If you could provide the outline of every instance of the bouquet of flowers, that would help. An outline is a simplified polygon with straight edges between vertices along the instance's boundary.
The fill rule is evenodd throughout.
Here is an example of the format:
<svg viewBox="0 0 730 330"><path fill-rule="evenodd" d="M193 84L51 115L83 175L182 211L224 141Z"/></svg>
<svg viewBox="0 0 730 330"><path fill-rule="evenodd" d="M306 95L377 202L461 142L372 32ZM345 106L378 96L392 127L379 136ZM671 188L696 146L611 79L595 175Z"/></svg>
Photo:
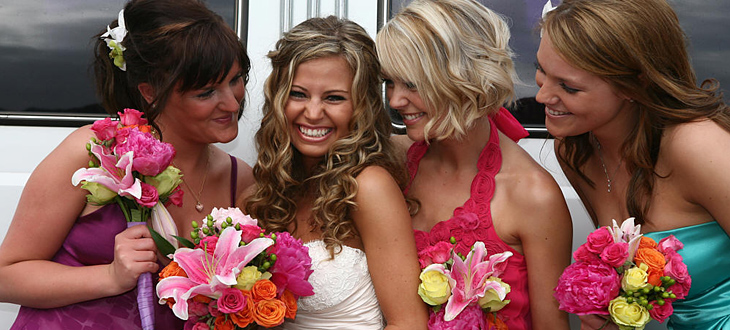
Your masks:
<svg viewBox="0 0 730 330"><path fill-rule="evenodd" d="M640 225L634 225L634 218L629 218L619 227L614 219L612 227L602 227L588 235L587 241L572 254L576 262L565 269L559 280L554 296L558 300L561 310L579 315L594 314L606 315L623 330L641 330L652 318L662 323L673 313L672 302L685 297L691 287L691 279L682 258L677 251L683 248L683 244L672 235L663 239L658 243L651 239L640 234Z"/></svg>
<svg viewBox="0 0 730 330"><path fill-rule="evenodd" d="M267 234L257 225L257 221L244 214L237 208L215 209L205 218L202 225L193 222L192 242L179 238L184 246L176 250L170 263L161 271L157 291L160 304L168 304L178 318L186 320L185 329L247 329L259 326L268 328L282 324L285 318L294 319L297 313L297 298L314 294L312 285L307 281L312 272L307 246L286 232Z"/></svg>
<svg viewBox="0 0 730 330"><path fill-rule="evenodd" d="M154 137L146 119L142 118L142 113L133 109L126 109L119 113L119 121L108 118L96 121L91 128L95 135L87 145L91 160L88 167L77 170L72 177L72 183L88 190L87 201L95 206L115 203L119 205L129 226L144 224L152 217L152 227L170 239L176 234L176 227L163 204L169 202L179 206L182 205L182 191L179 186L182 176L179 170L171 165L176 150L170 144L162 142ZM138 281L138 301L143 330L152 329L154 325L152 286L150 272L141 275Z"/></svg>
<svg viewBox="0 0 730 330"><path fill-rule="evenodd" d="M451 236L451 244L442 241L419 252L419 260L422 269L418 293L424 302L433 307L430 316L428 325L430 329L493 329L497 330L507 329L506 325L496 316L496 312L502 309L510 301L505 299L511 288L499 278L507 266L506 260L513 255L510 251L494 254L487 258L487 251L483 242L476 242L466 257L454 251L453 246L456 242L455 238Z"/></svg>

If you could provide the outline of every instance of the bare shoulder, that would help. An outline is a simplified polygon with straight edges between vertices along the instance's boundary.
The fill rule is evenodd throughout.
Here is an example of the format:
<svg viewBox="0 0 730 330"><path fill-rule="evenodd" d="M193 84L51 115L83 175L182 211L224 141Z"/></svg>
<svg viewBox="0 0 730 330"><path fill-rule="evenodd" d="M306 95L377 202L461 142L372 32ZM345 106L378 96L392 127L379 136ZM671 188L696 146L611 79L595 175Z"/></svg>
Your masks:
<svg viewBox="0 0 730 330"><path fill-rule="evenodd" d="M407 135L392 135L390 139L393 143L395 145L396 149L399 154L406 154L411 145L416 141L411 140Z"/></svg>
<svg viewBox="0 0 730 330"><path fill-rule="evenodd" d="M728 150L730 147L730 133L712 120L703 120L700 121L684 123L668 127L663 134L660 155L664 160L675 166L689 166L700 163L698 160L708 159L712 159L716 157L722 157L725 152L718 152L718 150Z"/></svg>
<svg viewBox="0 0 730 330"><path fill-rule="evenodd" d="M516 143L500 134L500 146L503 158L502 165L499 175L509 182L507 189L510 195L515 194L520 197L514 199L515 202L527 205L541 205L550 204L563 199L562 193L558 185L551 174L549 173L539 164L521 147Z"/></svg>
<svg viewBox="0 0 730 330"><path fill-rule="evenodd" d="M394 187L397 189L397 184L389 171L382 167L378 166L369 166L360 172L356 178L358 185L358 196L368 195L372 194L376 195L384 190L384 188Z"/></svg>
<svg viewBox="0 0 730 330"><path fill-rule="evenodd" d="M250 195L250 188L254 185L255 181L253 175L252 167L249 164L237 157L235 157L237 164L237 188L239 196L243 195ZM245 192L249 192L248 194Z"/></svg>

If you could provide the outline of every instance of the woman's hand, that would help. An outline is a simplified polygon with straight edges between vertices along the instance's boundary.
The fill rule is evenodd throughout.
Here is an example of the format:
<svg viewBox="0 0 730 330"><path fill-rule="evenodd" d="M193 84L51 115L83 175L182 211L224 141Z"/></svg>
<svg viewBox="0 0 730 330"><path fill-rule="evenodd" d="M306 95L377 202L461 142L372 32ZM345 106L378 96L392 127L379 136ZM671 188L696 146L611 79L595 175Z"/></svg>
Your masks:
<svg viewBox="0 0 730 330"><path fill-rule="evenodd" d="M114 260L109 266L110 276L113 282L117 284L120 292L125 292L134 288L137 284L138 277L143 273L157 271L159 267L157 263L157 250L148 228L144 224L131 227L116 235L115 239L114 256Z"/></svg>

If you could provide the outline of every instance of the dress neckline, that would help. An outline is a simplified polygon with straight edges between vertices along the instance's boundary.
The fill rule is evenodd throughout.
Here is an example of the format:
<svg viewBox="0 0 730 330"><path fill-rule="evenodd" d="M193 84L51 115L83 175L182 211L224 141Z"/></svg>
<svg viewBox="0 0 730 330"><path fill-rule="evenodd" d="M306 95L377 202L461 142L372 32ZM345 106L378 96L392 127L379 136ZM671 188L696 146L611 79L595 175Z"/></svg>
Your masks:
<svg viewBox="0 0 730 330"><path fill-rule="evenodd" d="M416 229L414 231L419 232L430 233L438 226L443 226L458 218L458 216L468 204L473 203L475 199L479 199L483 202L490 202L492 195L486 196L480 193L484 189L479 189L478 185L485 180L491 183L492 189L494 186L494 177L499 171L501 167L501 151L499 147L499 132L492 118L489 118L490 130L490 136L485 146L480 152L477 163L478 172L471 181L470 188L471 191L470 196L462 205L454 209L450 218L440 221L428 230L424 231ZM425 155L429 147L424 140L412 144L408 151L407 168L410 175L410 180L404 192L407 194L412 181L417 174L419 165L421 160ZM490 213L489 220L491 226L491 214L489 208L485 212ZM483 215L479 214L480 218Z"/></svg>

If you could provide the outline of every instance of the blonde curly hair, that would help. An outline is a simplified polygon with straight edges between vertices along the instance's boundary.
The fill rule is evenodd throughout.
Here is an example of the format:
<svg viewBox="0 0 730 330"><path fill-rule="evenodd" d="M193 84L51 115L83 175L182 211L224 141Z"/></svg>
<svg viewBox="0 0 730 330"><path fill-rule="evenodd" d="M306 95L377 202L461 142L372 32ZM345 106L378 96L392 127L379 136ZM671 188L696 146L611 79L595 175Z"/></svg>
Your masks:
<svg viewBox="0 0 730 330"><path fill-rule="evenodd" d="M245 204L246 211L253 217L257 218L267 231L287 231L295 220L298 204L305 198L313 198L312 213L308 221L312 230L321 230L324 242L332 256L340 250L344 241L359 235L350 214L357 206L354 200L358 188L356 180L357 175L368 166L381 166L390 172L402 188L406 185L407 174L390 140L391 124L382 99L380 69L373 42L364 29L354 22L331 16L324 18L311 18L294 27L278 41L274 50L268 53L272 66L272 72L266 81L262 124L255 137L258 150L258 159L253 169L257 184L255 191ZM319 165L309 174L305 173L299 151L292 147L287 121L284 111L297 67L307 61L330 56L342 56L354 74L351 91L354 111L349 126L349 133L334 143Z"/></svg>

